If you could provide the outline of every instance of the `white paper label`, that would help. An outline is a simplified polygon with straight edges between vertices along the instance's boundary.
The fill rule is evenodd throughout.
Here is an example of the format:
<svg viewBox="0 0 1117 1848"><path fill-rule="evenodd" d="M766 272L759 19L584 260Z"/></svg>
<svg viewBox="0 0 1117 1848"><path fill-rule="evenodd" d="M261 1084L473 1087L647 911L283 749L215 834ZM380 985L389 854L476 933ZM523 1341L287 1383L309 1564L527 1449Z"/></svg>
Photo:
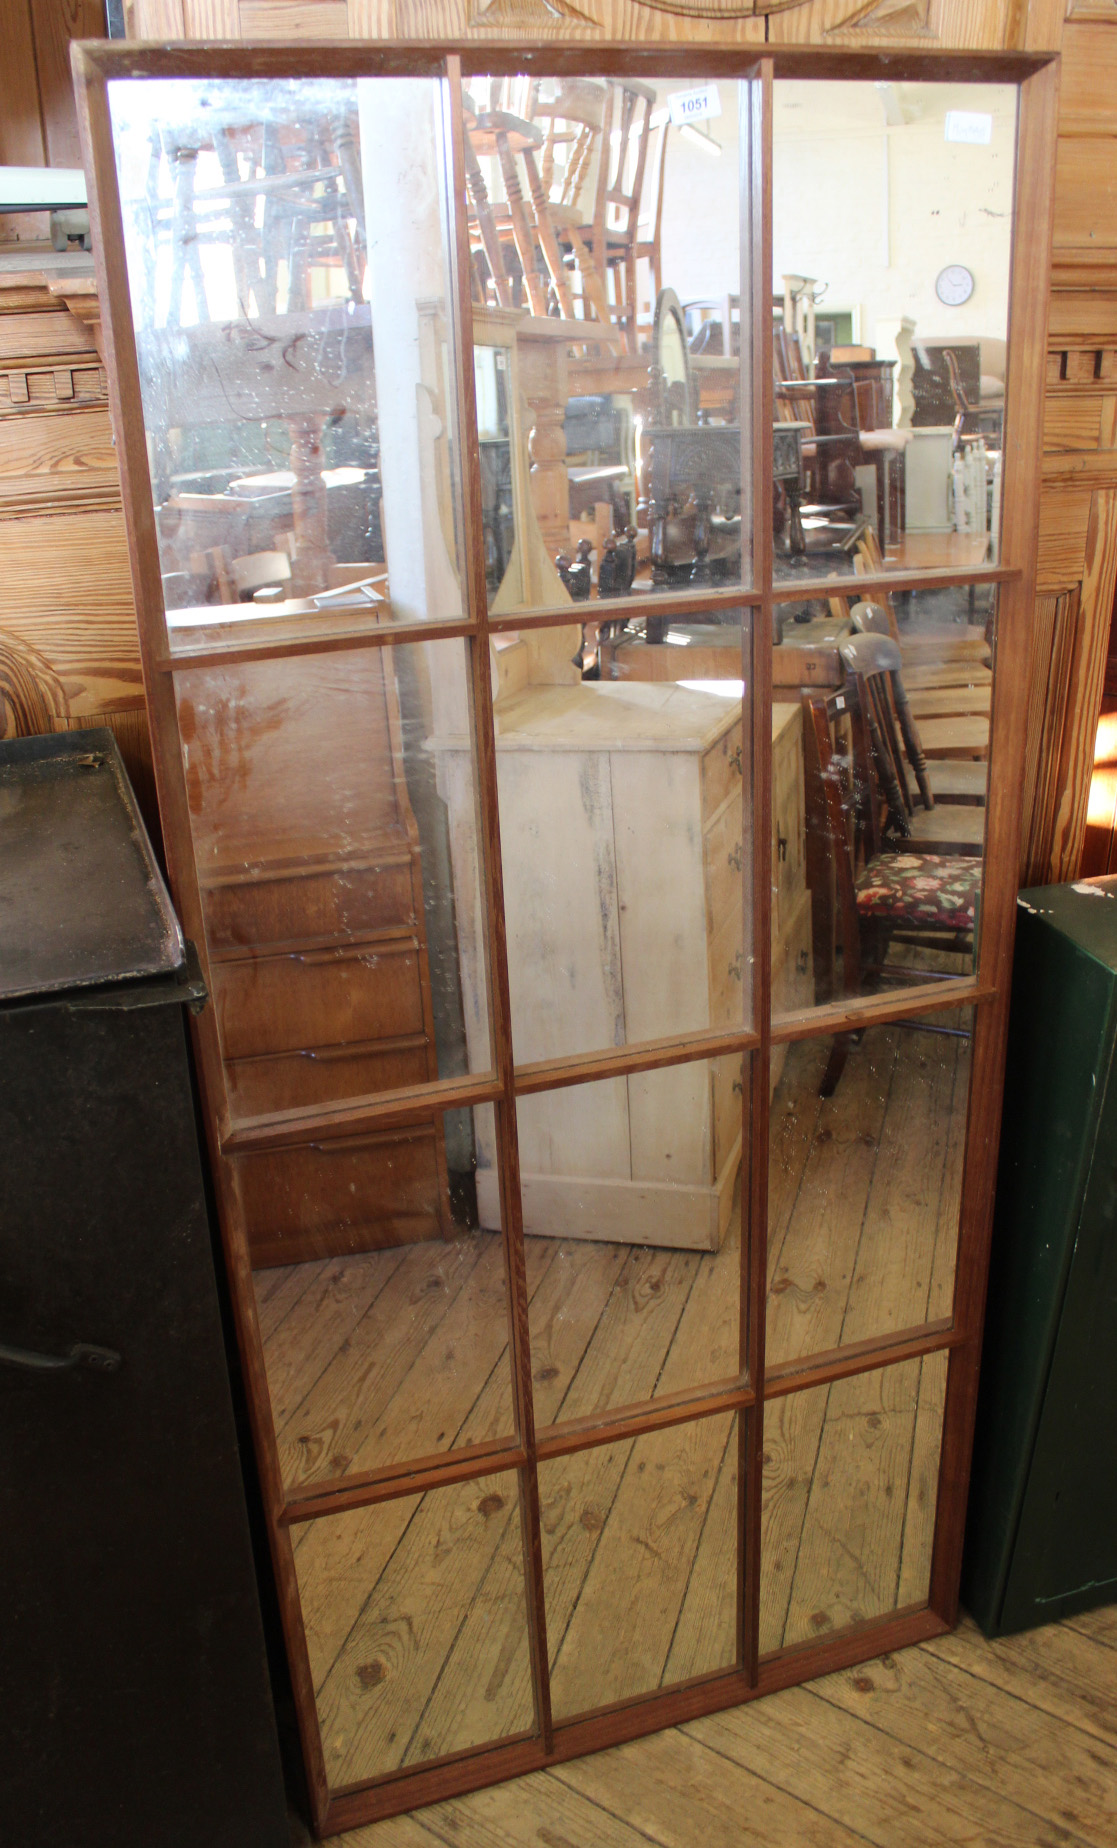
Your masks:
<svg viewBox="0 0 1117 1848"><path fill-rule="evenodd" d="M719 92L716 83L670 95L667 100L671 123L677 127L703 120L718 117L722 114Z"/></svg>
<svg viewBox="0 0 1117 1848"><path fill-rule="evenodd" d="M987 145L991 143L992 127L992 115L984 113L963 111L947 111L945 119L945 138L947 142Z"/></svg>

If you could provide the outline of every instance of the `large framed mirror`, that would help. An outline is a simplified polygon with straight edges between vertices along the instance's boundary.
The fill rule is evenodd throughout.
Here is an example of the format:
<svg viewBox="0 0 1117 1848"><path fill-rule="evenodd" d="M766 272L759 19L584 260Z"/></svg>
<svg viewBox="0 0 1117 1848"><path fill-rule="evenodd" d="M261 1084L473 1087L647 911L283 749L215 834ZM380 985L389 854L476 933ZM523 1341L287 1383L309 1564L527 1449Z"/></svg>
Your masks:
<svg viewBox="0 0 1117 1848"><path fill-rule="evenodd" d="M85 47L77 64L160 803L173 889L211 993L195 1031L200 1083L315 1822L332 1832L608 1744L942 1631L955 1617L1010 969L1034 540L1055 71L1043 57L585 45L353 45Z"/></svg>

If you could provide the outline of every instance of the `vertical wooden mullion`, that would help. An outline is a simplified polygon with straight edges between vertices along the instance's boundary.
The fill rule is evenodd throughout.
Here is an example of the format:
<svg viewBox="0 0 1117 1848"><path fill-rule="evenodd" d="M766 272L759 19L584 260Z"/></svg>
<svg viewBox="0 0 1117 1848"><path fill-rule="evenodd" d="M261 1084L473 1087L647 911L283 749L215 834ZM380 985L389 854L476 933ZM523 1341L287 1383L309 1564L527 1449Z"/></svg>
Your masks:
<svg viewBox="0 0 1117 1848"><path fill-rule="evenodd" d="M747 1235L742 1234L742 1366L747 1368L758 1398L754 1410L739 1420L738 1497L738 1641L740 1659L750 1685L758 1683L760 1554L763 1442L764 1331L767 1259L769 1078L771 1033L771 842L772 822L771 719L773 538L772 521L772 387L770 305L772 262L771 169L773 64L765 59L746 89L747 132L741 135L742 220L748 234L742 237L741 342L744 366L746 305L749 330L749 442L741 441L742 467L751 473L753 580L762 597L750 613L751 646L746 656L746 690L750 693L751 837L752 1021L760 1042L749 1058L750 1083L744 1088L743 1146L749 1149ZM742 391L742 426L746 395Z"/></svg>
<svg viewBox="0 0 1117 1848"><path fill-rule="evenodd" d="M174 677L156 664L169 653L156 527L106 79L96 63L75 45L72 60L85 167L95 180L90 190L90 214L116 446L157 795L170 887L187 937L194 942L211 992L203 917L179 735ZM290 1535L280 1523L284 1492L257 1313L247 1238L234 1165L222 1155L221 1144L228 1127L228 1110L214 1008L211 1004L190 1020L207 1141L251 1426L311 1801L316 1826L323 1826L328 1802L328 1782Z"/></svg>
<svg viewBox="0 0 1117 1848"><path fill-rule="evenodd" d="M951 1625L956 1618L986 1296L1011 981L1027 705L1030 637L1034 610L1043 405L1042 356L1046 350L1049 263L1053 214L1052 186L1057 127L1058 65L1053 62L1026 79L1020 86L1004 442L1006 492L1003 498L1001 560L1020 574L999 590L991 729L980 953L980 974L993 985L993 996L977 1007L954 1299L954 1321L963 1341L951 1352L944 1415L930 1595L931 1607Z"/></svg>
<svg viewBox="0 0 1117 1848"><path fill-rule="evenodd" d="M481 827L482 901L487 937L491 1035L500 1099L495 1105L498 1176L508 1293L509 1337L518 1437L528 1455L520 1479L525 1589L536 1718L546 1751L553 1746L530 1347L502 868L482 508L481 471L474 389L472 299L465 182L465 156L460 58L450 55L445 62L446 140L449 152L448 197L451 264L451 306L456 360L458 441L462 464L464 566L466 610L479 626L470 642L471 702Z"/></svg>

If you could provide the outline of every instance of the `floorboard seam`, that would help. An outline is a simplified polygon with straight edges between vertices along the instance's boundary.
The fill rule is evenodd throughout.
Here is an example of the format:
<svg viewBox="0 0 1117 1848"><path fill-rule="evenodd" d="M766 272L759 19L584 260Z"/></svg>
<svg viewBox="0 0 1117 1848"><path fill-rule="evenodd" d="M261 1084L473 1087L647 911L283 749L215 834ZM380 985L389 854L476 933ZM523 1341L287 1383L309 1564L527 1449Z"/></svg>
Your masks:
<svg viewBox="0 0 1117 1848"><path fill-rule="evenodd" d="M824 1702L833 1711L841 1714L855 1726L863 1726L905 1751L914 1752L933 1763L941 1766L966 1782L974 1784L1005 1803L1044 1824L1059 1829L1068 1841L1085 1844L1085 1848L1109 1848L1109 1844L1070 1828L1064 1818L1033 1808L1031 1804L988 1782L970 1769L963 1769L949 1759L941 1756L926 1741L917 1747L867 1716L853 1716L845 1708L830 1700L817 1684L804 1684L804 1691Z"/></svg>

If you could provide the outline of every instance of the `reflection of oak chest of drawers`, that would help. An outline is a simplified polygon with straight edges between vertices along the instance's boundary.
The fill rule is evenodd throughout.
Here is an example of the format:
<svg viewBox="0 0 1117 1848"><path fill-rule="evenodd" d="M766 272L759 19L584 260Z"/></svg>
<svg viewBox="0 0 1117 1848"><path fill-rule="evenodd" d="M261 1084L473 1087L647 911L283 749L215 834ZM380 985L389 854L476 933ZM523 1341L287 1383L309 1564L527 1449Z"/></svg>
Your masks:
<svg viewBox="0 0 1117 1848"><path fill-rule="evenodd" d="M304 1110L437 1077L418 832L407 792L390 648L184 671L179 676L179 718L205 917L210 977L223 1056L226 1091L234 1123L275 1112ZM368 1132L338 1140L316 1140L312 1126L294 1147L239 1157L238 1171L254 1264L285 1263L437 1236L446 1228L446 1171L441 1126L435 1116L413 1130Z"/></svg>
<svg viewBox="0 0 1117 1848"><path fill-rule="evenodd" d="M748 994L743 783L748 768L737 685L701 691L676 684L602 684L524 687L496 704L497 758L514 1050L519 1065L659 1038L739 1027ZM517 1116L527 1232L717 1249L727 1226L741 1153L741 1060L732 1056L554 1090L521 1099ZM793 925L801 929L797 903L805 894L802 877L802 772L785 776L785 800L799 805L793 840L779 861ZM492 1137L478 1116L478 1201L483 1224L496 1225L499 1215ZM466 992L477 987L476 931L458 900ZM785 707L776 722L789 735L788 763L798 762L799 710ZM438 740L438 752L460 752L459 740ZM468 825L468 816L452 814L453 833Z"/></svg>

